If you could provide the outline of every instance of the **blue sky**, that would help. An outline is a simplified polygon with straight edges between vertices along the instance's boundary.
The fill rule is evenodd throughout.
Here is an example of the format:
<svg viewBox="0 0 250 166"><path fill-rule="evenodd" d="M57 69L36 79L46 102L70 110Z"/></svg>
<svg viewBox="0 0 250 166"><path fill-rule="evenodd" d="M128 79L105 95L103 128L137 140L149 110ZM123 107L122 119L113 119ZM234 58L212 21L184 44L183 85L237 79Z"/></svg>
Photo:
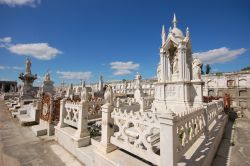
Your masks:
<svg viewBox="0 0 250 166"><path fill-rule="evenodd" d="M250 27L250 1L246 0L169 0L72 0L14 0L10 2L9 0L0 0L0 79L18 80L18 73L23 72L25 59L28 55L32 60L32 72L38 74L40 79L49 69L54 81L58 84L64 80L69 83L70 82L79 83L80 78L84 79L88 82L96 82L100 74L104 75L105 80L133 79L136 72L140 72L144 78L153 78L156 74L156 67L159 61L159 49L161 42L161 32L162 24L164 24L167 30L171 26L174 12L176 13L179 27L184 33L187 25L190 29L193 52L198 56L206 63L210 63L214 72L237 71L242 68L250 65L250 58L249 54L250 42L250 35L249 31Z"/></svg>

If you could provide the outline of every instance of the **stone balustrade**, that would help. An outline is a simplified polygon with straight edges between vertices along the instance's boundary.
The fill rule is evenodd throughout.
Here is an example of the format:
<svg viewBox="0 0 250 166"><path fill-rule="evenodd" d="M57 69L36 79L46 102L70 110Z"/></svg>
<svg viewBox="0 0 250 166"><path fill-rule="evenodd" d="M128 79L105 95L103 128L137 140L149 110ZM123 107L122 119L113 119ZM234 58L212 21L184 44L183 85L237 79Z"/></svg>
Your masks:
<svg viewBox="0 0 250 166"><path fill-rule="evenodd" d="M64 119L64 123L68 124L69 125L77 128L78 125L76 124L78 124L79 116L78 117L79 113L79 112L81 108L81 103L77 102L66 102L65 106L64 106L67 113L65 118Z"/></svg>
<svg viewBox="0 0 250 166"><path fill-rule="evenodd" d="M142 112L138 110L134 110L110 106L111 107L105 107L106 110L102 110L105 115L102 120L103 125L109 125L103 128L107 131L102 132L102 140L105 139L107 144L105 147L110 147L110 144L114 145L154 164L159 165L177 165L177 163L190 148L201 136L208 137L209 133L209 127L214 120L223 112L223 100L216 100L199 107L190 109L188 111L177 114L170 112L159 112L155 113L146 111ZM110 152L107 149L106 152Z"/></svg>
<svg viewBox="0 0 250 166"><path fill-rule="evenodd" d="M64 105L62 105L64 111L65 109L65 111L63 119L64 123L68 125L72 126L76 128L78 127L80 110L81 111L85 111L87 114L87 119L90 120L98 118L102 117L101 116L101 107L103 103L103 101L101 100L91 100L93 101L88 101L84 102L84 108L87 110L81 110L83 109L82 102L68 101L66 101Z"/></svg>
<svg viewBox="0 0 250 166"><path fill-rule="evenodd" d="M153 163L158 164L160 160L159 151L159 143L160 139L159 132L160 124L155 113L154 115L152 112L144 113L138 111L134 112L133 110L129 111L126 110L122 111L121 109L115 108L111 115L114 120L114 125L118 127L118 131L113 134L115 135L111 137L111 143L124 149L134 154L136 154L140 157Z"/></svg>

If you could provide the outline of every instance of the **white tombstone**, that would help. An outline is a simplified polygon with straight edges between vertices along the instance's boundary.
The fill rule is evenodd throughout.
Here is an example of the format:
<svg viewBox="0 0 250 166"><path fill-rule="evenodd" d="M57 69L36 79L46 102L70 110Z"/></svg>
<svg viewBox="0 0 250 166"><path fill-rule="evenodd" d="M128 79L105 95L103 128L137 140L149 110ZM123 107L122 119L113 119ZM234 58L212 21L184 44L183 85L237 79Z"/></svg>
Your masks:
<svg viewBox="0 0 250 166"><path fill-rule="evenodd" d="M177 20L174 14L173 24L173 28L170 27L168 35L164 34L166 29L163 29L162 34L162 45L160 49L160 62L157 71L158 82L155 85L155 99L153 103L153 109L155 109L151 111L166 112L171 109L174 112L181 112L186 110L191 107L201 105L202 101L202 87L203 83L200 78L200 72L198 67L202 64L197 58L193 62L189 29L187 28L186 32L186 36L184 36L181 30L177 26Z"/></svg>

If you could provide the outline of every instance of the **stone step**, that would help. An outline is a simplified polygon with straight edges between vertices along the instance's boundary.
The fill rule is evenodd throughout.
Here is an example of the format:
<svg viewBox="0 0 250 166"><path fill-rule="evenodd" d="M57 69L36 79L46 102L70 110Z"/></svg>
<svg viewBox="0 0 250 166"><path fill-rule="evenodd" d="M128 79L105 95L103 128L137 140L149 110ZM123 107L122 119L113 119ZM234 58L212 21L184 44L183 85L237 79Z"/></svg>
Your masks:
<svg viewBox="0 0 250 166"><path fill-rule="evenodd" d="M42 125L35 125L31 127L32 130L36 136L40 136L47 135L47 130L46 126Z"/></svg>
<svg viewBox="0 0 250 166"><path fill-rule="evenodd" d="M36 120L32 118L28 115L24 114L20 115L18 113L17 118L19 119L21 126L28 126L35 125L38 123L35 121Z"/></svg>

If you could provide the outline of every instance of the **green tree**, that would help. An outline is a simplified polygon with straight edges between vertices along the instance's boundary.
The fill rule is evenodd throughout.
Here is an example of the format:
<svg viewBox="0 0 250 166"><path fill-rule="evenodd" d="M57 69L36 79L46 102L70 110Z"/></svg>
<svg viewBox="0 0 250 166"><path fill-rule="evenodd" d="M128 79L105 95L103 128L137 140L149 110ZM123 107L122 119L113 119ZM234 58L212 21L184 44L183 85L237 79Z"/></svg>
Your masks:
<svg viewBox="0 0 250 166"><path fill-rule="evenodd" d="M206 66L206 74L209 74L211 71L211 67L208 63Z"/></svg>
<svg viewBox="0 0 250 166"><path fill-rule="evenodd" d="M250 70L250 66L248 66L242 69L241 70L241 71L245 71Z"/></svg>
<svg viewBox="0 0 250 166"><path fill-rule="evenodd" d="M203 66L203 65L202 63L200 67L201 69L201 74L204 75Z"/></svg>

